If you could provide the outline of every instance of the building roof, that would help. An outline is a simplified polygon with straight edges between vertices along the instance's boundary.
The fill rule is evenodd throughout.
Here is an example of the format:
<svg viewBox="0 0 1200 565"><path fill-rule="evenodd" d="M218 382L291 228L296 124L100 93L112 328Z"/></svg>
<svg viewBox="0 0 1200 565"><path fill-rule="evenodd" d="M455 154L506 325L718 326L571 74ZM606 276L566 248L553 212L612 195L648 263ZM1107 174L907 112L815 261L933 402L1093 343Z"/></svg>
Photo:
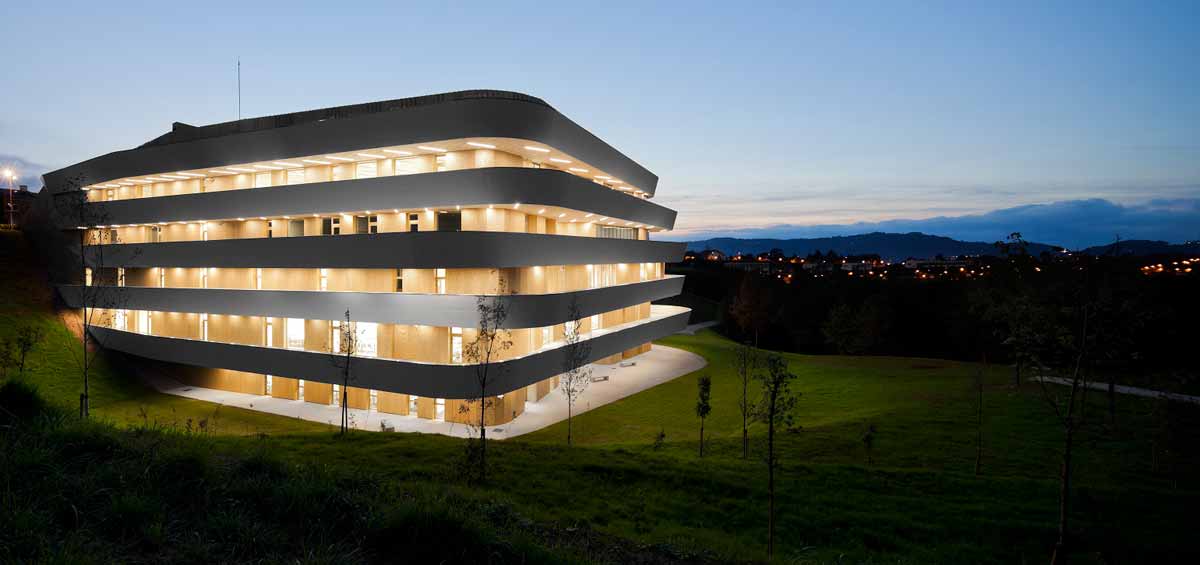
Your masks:
<svg viewBox="0 0 1200 565"><path fill-rule="evenodd" d="M517 92L494 90L466 90L453 92L340 106L245 119L200 126L195 126L180 122L173 123L172 130L143 144L138 147L151 147L228 135L273 129L329 120L343 119L378 113L399 111L418 107L463 100L492 99L526 102L552 108L549 104L538 98Z"/></svg>

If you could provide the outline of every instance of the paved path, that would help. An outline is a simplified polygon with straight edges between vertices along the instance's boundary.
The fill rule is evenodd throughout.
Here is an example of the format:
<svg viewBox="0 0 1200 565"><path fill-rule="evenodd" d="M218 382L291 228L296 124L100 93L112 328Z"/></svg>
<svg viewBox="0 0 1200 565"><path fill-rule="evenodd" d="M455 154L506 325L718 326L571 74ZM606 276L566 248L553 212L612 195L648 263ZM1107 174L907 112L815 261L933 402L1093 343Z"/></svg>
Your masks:
<svg viewBox="0 0 1200 565"><path fill-rule="evenodd" d="M1120 385L1115 385L1114 390L1118 393L1136 396L1152 398L1165 398L1170 400L1200 405L1200 397L1188 395L1158 391L1150 389ZM1057 377L1038 377L1046 382L1068 386L1071 384L1071 380ZM1107 391L1108 383L1098 382L1088 382L1086 386L1090 389Z"/></svg>
<svg viewBox="0 0 1200 565"><path fill-rule="evenodd" d="M608 376L608 381L592 382L576 402L574 412L579 414L637 393L704 367L707 361L698 355L678 349L655 344L651 351L615 365L591 365L593 378ZM340 407L183 385L162 375L146 375L146 381L161 392L231 406L334 425L340 421ZM382 423L399 432L433 433L466 438L471 432L466 425L356 409L350 409L353 428L380 432ZM567 406L565 397L557 389L537 402L527 402L525 412L510 423L488 429L488 437L496 439L504 439L529 433L566 419Z"/></svg>
<svg viewBox="0 0 1200 565"><path fill-rule="evenodd" d="M709 321L700 323L687 325L684 329L680 330L677 334L693 335L700 330L718 325L719 321Z"/></svg>

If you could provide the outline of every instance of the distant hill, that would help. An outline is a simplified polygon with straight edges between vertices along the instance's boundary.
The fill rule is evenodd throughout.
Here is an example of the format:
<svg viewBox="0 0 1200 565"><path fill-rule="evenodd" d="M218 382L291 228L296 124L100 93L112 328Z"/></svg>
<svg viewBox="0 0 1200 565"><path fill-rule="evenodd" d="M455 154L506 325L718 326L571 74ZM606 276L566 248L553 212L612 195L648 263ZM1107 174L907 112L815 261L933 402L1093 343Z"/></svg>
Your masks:
<svg viewBox="0 0 1200 565"><path fill-rule="evenodd" d="M902 260L908 258L931 258L937 255L951 256L997 254L993 242L965 242L946 237L936 236L915 232L901 234L875 232L866 234L820 238L782 239L758 239L716 238L686 243L689 250L717 249L727 254L741 253L762 253L778 247L787 255L807 255L816 251L824 252L832 250L841 255L877 254L887 260ZM1029 253L1039 254L1043 251L1055 251L1056 247L1032 242L1029 246Z"/></svg>
<svg viewBox="0 0 1200 565"><path fill-rule="evenodd" d="M1153 255L1172 255L1193 254L1200 257L1200 242L1192 242L1181 244L1172 244L1164 241L1146 240L1121 241L1117 249L1120 254L1140 256ZM1103 255L1111 252L1113 245L1094 246L1082 251L1094 255Z"/></svg>

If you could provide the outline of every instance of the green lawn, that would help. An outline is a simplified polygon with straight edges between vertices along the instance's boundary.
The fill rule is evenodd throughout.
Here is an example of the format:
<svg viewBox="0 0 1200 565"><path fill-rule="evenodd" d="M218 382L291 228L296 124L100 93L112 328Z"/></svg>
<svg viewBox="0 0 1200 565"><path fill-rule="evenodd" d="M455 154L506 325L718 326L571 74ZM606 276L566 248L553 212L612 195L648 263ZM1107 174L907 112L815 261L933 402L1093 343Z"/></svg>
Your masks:
<svg viewBox="0 0 1200 565"><path fill-rule="evenodd" d="M801 397L795 415L802 430L779 436L783 457L778 489L780 555L793 562L1005 563L1046 560L1055 537L1058 435L1038 388L1011 389L1006 368L992 367L986 377L983 473L974 477L975 438L972 378L977 365L928 359L787 355ZM659 343L695 352L710 361L706 368L575 418L576 447L565 447L565 423L511 441L490 443L491 480L485 489L462 483L463 441L439 436L358 432L337 440L325 425L224 408L217 411L215 434L202 439L226 462L260 452L300 466L312 465L379 480L383 485L427 493L430 500L488 508L500 505L538 527L559 527L656 545L658 558L700 556L718 560L754 561L765 557L765 473L762 424L752 426L752 458L741 460L736 377L732 369L733 344L709 330L694 336L670 336ZM1197 410L1171 405L1167 421L1157 401L1121 398L1115 431L1097 423L1080 433L1073 514L1081 562L1196 562L1200 555L1187 538L1192 509L1200 500L1197 484ZM0 292L0 333L30 321L46 326L51 338L32 362L29 377L51 401L73 408L79 389L71 336L46 309L49 297L36 271L9 270L0 276ZM157 422L175 426L213 416L214 405L157 394L101 362L93 386L94 412L115 423L133 425ZM697 458L696 379L703 372L713 376L713 412L706 425L710 443L705 458ZM870 467L860 439L868 423L878 429ZM1100 417L1104 401L1097 393L1088 408ZM652 445L660 429L667 437L660 450Z"/></svg>

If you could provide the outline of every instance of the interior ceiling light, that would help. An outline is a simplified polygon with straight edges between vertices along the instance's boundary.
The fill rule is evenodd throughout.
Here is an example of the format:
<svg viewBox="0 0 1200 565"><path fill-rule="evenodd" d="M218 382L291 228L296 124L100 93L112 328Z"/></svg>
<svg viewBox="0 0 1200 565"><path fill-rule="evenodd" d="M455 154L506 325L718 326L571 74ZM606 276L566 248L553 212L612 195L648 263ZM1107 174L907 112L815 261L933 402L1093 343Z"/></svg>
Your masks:
<svg viewBox="0 0 1200 565"><path fill-rule="evenodd" d="M567 169L573 172L584 173L590 172L587 169L575 167L574 167Z"/></svg>
<svg viewBox="0 0 1200 565"><path fill-rule="evenodd" d="M318 160L312 159L303 159L302 162L306 163L324 165L329 165L332 163L329 161Z"/></svg>
<svg viewBox="0 0 1200 565"><path fill-rule="evenodd" d="M384 149L383 152L399 155L408 156L412 155L412 153L407 151L390 149Z"/></svg>
<svg viewBox="0 0 1200 565"><path fill-rule="evenodd" d="M206 175L201 174L186 172L179 172L181 173L176 173L176 174L185 176L190 177L203 177Z"/></svg>
<svg viewBox="0 0 1200 565"><path fill-rule="evenodd" d="M273 162L273 164L278 165L285 167L300 167L303 165L295 164L297 163L285 162Z"/></svg>
<svg viewBox="0 0 1200 565"><path fill-rule="evenodd" d="M387 157L380 155L368 153L357 153L358 156L365 157L372 159L383 159Z"/></svg>
<svg viewBox="0 0 1200 565"><path fill-rule="evenodd" d="M605 221L609 219L608 217L604 217L602 218L601 218L597 221Z"/></svg>
<svg viewBox="0 0 1200 565"><path fill-rule="evenodd" d="M541 208L543 209L539 209L537 213L540 214L541 214L545 212L545 208Z"/></svg>
<svg viewBox="0 0 1200 565"><path fill-rule="evenodd" d="M519 209L520 205L520 203L515 203L514 205L514 209Z"/></svg>
<svg viewBox="0 0 1200 565"><path fill-rule="evenodd" d="M235 172L234 171L222 170L210 170L209 173L218 174L235 174Z"/></svg>
<svg viewBox="0 0 1200 565"><path fill-rule="evenodd" d="M565 211L564 213L560 213L558 217L561 218L566 216Z"/></svg>
<svg viewBox="0 0 1200 565"><path fill-rule="evenodd" d="M252 169L242 168L229 167L229 170L243 173L256 172Z"/></svg>
<svg viewBox="0 0 1200 565"><path fill-rule="evenodd" d="M595 214L591 213L589 213L585 215L585 218L590 218Z"/></svg>
<svg viewBox="0 0 1200 565"><path fill-rule="evenodd" d="M549 153L551 151L545 148L533 146L524 146L524 149L537 152L545 153Z"/></svg>
<svg viewBox="0 0 1200 565"><path fill-rule="evenodd" d="M467 142L467 145L475 147L490 149L494 149L497 148L493 145L483 143L475 142Z"/></svg>
<svg viewBox="0 0 1200 565"><path fill-rule="evenodd" d="M256 167L255 168L267 170L276 170L280 167L277 167L266 165L257 164L252 166Z"/></svg>
<svg viewBox="0 0 1200 565"><path fill-rule="evenodd" d="M439 147L425 146L418 146L418 148L424 150L428 151L432 151L442 153L446 152L447 150Z"/></svg>
<svg viewBox="0 0 1200 565"><path fill-rule="evenodd" d="M611 177L607 176L595 176L594 178L602 180L611 180Z"/></svg>
<svg viewBox="0 0 1200 565"><path fill-rule="evenodd" d="M243 217L240 217L236 219L239 221L243 221L247 220Z"/></svg>
<svg viewBox="0 0 1200 565"><path fill-rule="evenodd" d="M571 163L572 161L565 159L559 158L555 158L551 157L553 158L549 158L549 161L558 163L567 164Z"/></svg>
<svg viewBox="0 0 1200 565"><path fill-rule="evenodd" d="M344 157L328 155L324 157L327 159L338 160L338 161L351 162L355 160L353 159L352 159Z"/></svg>

